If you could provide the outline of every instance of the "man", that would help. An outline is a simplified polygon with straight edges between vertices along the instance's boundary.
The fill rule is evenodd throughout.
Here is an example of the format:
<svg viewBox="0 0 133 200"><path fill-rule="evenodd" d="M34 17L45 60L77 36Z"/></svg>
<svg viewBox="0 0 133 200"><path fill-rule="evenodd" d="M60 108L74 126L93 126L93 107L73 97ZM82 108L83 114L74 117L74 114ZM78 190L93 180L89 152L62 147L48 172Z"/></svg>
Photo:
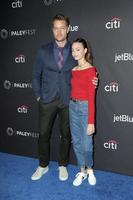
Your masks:
<svg viewBox="0 0 133 200"><path fill-rule="evenodd" d="M38 144L39 160L39 165L34 173L31 178L33 180L37 180L41 178L49 169L48 167L50 158L50 141L52 129L53 124L58 113L59 118L60 134L61 134L60 141L60 157L58 162L59 164L59 180L64 181L68 179L68 174L66 166L67 166L69 158L70 142L69 117L68 107L69 103L70 94L70 90L71 70L76 64L71 54L71 45L67 38L70 28L69 19L62 14L58 14L53 18L52 23L52 30L54 38L54 41L48 44L44 45L39 49L33 71L33 75L32 84L35 95L39 105L39 118L40 132ZM97 78L96 80L94 84L97 85Z"/></svg>

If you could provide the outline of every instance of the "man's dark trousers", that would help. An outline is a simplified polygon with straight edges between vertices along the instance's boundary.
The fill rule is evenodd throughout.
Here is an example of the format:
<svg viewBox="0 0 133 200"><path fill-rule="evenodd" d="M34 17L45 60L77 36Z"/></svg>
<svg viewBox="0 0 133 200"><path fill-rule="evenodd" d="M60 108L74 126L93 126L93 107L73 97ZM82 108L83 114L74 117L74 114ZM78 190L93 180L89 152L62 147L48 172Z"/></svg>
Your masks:
<svg viewBox="0 0 133 200"><path fill-rule="evenodd" d="M60 156L59 161L58 161L60 166L64 166L67 165L69 159L70 139L69 119L69 111L68 106L64 105L58 98L50 103L44 103L40 101L39 102L39 118L40 128L39 145L39 165L43 167L45 167L49 164L50 154L50 141L52 130L53 124L58 113L59 124L60 132L61 135L60 140L60 145L59 154Z"/></svg>

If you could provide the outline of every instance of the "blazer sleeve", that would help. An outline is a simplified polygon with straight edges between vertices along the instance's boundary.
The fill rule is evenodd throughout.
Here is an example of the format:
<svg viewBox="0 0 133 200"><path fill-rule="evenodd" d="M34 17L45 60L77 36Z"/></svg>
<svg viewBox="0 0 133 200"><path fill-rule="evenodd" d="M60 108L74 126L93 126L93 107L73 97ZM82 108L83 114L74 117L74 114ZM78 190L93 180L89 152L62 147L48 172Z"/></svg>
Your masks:
<svg viewBox="0 0 133 200"><path fill-rule="evenodd" d="M41 48L38 52L34 63L32 75L32 87L36 98L40 97L41 82L42 70L43 63L42 56L42 52Z"/></svg>

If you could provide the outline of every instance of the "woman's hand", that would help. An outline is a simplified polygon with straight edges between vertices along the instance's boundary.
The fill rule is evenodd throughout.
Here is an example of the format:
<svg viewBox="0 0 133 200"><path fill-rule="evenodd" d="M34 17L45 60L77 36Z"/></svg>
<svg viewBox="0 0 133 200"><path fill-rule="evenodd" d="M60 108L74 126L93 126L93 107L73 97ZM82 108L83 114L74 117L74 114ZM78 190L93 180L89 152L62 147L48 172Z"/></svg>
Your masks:
<svg viewBox="0 0 133 200"><path fill-rule="evenodd" d="M94 124L88 124L87 130L87 134L90 135L91 135L95 132L95 128Z"/></svg>
<svg viewBox="0 0 133 200"><path fill-rule="evenodd" d="M99 83L98 74L96 71L96 78L95 76L92 80L92 82L96 89L98 86L98 81Z"/></svg>

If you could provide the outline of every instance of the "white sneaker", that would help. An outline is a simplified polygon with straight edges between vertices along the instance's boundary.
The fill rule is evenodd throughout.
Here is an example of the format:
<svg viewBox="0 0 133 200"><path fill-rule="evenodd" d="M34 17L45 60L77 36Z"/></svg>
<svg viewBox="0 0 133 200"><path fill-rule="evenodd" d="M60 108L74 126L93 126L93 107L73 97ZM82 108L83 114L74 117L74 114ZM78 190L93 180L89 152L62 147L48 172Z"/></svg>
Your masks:
<svg viewBox="0 0 133 200"><path fill-rule="evenodd" d="M87 178L87 174L83 172L80 172L76 174L76 177L74 181L73 180L73 184L74 186L78 186Z"/></svg>
<svg viewBox="0 0 133 200"><path fill-rule="evenodd" d="M93 170L89 170L87 171L88 177L88 181L90 185L96 185L96 178L94 174Z"/></svg>
<svg viewBox="0 0 133 200"><path fill-rule="evenodd" d="M47 173L49 169L47 165L47 167L44 167L38 166L36 170L32 176L31 177L32 180L39 180L43 175L43 174Z"/></svg>
<svg viewBox="0 0 133 200"><path fill-rule="evenodd" d="M67 168L63 166L60 166L59 169L59 180L64 181L68 179L68 175Z"/></svg>

